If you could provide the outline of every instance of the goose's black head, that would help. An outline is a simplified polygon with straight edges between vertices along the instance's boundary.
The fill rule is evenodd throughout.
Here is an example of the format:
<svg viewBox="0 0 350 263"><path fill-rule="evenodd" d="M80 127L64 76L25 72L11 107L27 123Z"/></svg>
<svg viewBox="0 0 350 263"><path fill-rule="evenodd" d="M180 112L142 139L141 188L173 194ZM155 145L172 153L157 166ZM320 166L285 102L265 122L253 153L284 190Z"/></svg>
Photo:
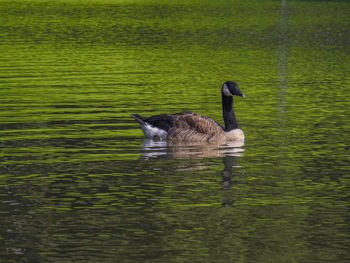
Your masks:
<svg viewBox="0 0 350 263"><path fill-rule="evenodd" d="M235 95L240 96L244 98L245 96L240 90L237 83L232 81L228 81L224 83L222 87L222 94L229 97Z"/></svg>

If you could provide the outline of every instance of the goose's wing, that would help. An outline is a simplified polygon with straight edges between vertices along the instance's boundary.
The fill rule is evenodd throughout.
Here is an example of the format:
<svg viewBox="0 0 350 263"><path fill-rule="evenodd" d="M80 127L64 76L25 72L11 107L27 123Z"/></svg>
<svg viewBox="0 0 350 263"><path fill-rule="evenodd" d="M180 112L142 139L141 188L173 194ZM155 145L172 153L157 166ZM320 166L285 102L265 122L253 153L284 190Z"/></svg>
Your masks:
<svg viewBox="0 0 350 263"><path fill-rule="evenodd" d="M210 141L211 139L220 135L224 132L224 128L218 123L209 117L186 111L175 114L164 114L147 117L143 117L137 114L131 116L140 123L142 129L147 137L152 138L156 138L167 139L175 141Z"/></svg>
<svg viewBox="0 0 350 263"><path fill-rule="evenodd" d="M214 132L223 131L224 129L219 123L212 119L206 116L201 115L188 111L184 111L176 114L165 114L157 115L149 117L144 117L137 114L130 115L142 125L146 123L163 130L167 132L172 128L177 128L185 130L193 130L202 133L210 133Z"/></svg>
<svg viewBox="0 0 350 263"><path fill-rule="evenodd" d="M186 129L195 131L199 133L207 134L216 133L220 133L225 130L224 129L219 123L209 117L198 114L196 114L192 112L185 111L177 114L173 114L172 116L173 120L173 127L181 129L186 130Z"/></svg>
<svg viewBox="0 0 350 263"><path fill-rule="evenodd" d="M221 137L224 133L224 130L222 126L212 119L206 116L201 115L190 112L183 112L178 114L174 114L173 117L174 126L169 131L167 135L167 139L174 142L182 141L201 142L209 142L216 139Z"/></svg>

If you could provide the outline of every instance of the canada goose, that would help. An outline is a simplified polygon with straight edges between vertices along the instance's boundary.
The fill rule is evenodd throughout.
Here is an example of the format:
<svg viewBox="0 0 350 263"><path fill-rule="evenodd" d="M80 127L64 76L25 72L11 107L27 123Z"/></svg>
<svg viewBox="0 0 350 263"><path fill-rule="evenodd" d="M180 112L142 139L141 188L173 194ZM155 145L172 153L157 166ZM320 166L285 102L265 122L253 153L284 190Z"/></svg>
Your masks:
<svg viewBox="0 0 350 263"><path fill-rule="evenodd" d="M144 133L147 138L165 140L174 142L179 141L201 141L205 142L218 141L231 141L244 140L244 133L239 127L233 109L233 96L236 95L244 98L245 96L240 90L237 83L232 81L227 81L222 86L221 92L222 96L222 106L225 128L211 118L187 111L175 114L164 114L147 117L143 117L137 114L131 115L140 125Z"/></svg>

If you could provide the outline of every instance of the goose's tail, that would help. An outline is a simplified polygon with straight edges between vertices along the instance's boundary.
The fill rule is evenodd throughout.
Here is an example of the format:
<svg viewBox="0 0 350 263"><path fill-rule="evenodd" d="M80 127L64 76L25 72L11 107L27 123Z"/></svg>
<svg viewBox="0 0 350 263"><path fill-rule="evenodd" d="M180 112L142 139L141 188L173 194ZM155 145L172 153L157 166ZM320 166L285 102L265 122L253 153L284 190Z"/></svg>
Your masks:
<svg viewBox="0 0 350 263"><path fill-rule="evenodd" d="M157 140L162 140L166 139L167 133L165 130L159 128L154 126L146 120L146 118L141 116L137 114L132 114L131 117L133 117L140 125L146 137L149 138Z"/></svg>

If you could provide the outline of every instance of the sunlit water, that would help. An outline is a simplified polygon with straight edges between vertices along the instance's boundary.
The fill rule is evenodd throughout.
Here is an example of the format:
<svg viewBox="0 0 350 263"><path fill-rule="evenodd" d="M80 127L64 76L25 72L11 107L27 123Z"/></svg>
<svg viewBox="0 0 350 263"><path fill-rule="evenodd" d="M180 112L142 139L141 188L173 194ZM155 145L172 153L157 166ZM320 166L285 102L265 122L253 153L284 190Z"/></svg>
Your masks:
<svg viewBox="0 0 350 263"><path fill-rule="evenodd" d="M168 1L63 1L6 1L0 0L0 188L1 201L0 256L4 262L350 262L349 200L350 170L349 140L350 70L350 4L345 1ZM235 99L236 115L246 137L245 142L222 145L169 145L164 142L145 140L141 130L129 114L138 113L145 116L189 110L210 116L222 123L220 95L220 87L225 80L236 80L247 97Z"/></svg>

